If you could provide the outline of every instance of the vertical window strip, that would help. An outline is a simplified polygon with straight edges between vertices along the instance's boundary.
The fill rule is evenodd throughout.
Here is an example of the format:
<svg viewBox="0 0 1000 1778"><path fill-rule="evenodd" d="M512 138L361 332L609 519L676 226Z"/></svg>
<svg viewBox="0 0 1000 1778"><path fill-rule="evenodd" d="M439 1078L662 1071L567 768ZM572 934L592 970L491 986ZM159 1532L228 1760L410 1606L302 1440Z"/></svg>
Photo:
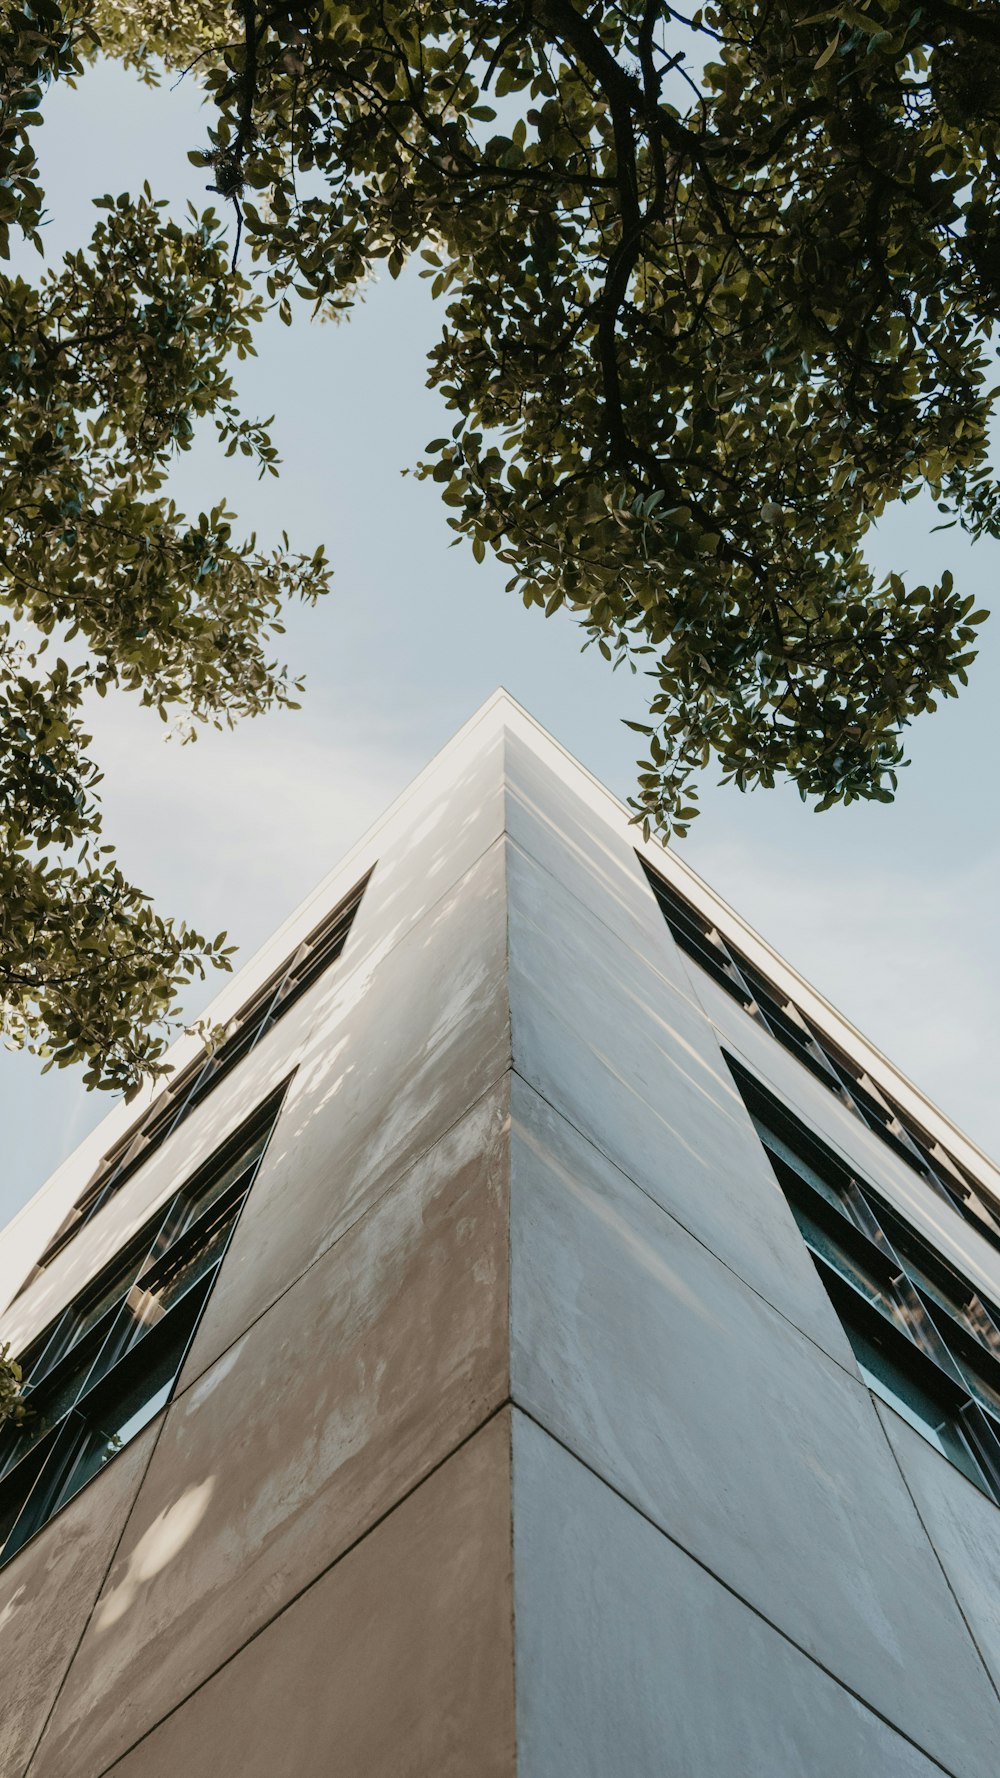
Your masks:
<svg viewBox="0 0 1000 1778"><path fill-rule="evenodd" d="M1000 1250L1000 1203L934 1140L923 1133L886 1092L811 1023L803 1012L761 973L637 854L666 922L678 944L744 1005L745 1010L828 1086L871 1129L917 1172L969 1223ZM702 932L700 948L690 934Z"/></svg>
<svg viewBox="0 0 1000 1778"><path fill-rule="evenodd" d="M983 1489L1000 1503L1000 1310L988 1303L867 1185L850 1174L837 1157L728 1054L725 1058L794 1217L846 1333L867 1383Z"/></svg>
<svg viewBox="0 0 1000 1778"><path fill-rule="evenodd" d="M214 1052L197 1060L160 1093L138 1124L104 1157L81 1196L23 1284L19 1295L121 1187L152 1150L164 1141L237 1063L243 1060L286 1011L342 952L370 877L370 870L358 886L316 927L249 1003L234 1016L224 1040Z"/></svg>
<svg viewBox="0 0 1000 1778"><path fill-rule="evenodd" d="M27 1418L0 1435L0 1565L10 1559L98 1470L143 1429L169 1399L279 1116L287 1081L168 1201L137 1238L56 1319L23 1357Z"/></svg>

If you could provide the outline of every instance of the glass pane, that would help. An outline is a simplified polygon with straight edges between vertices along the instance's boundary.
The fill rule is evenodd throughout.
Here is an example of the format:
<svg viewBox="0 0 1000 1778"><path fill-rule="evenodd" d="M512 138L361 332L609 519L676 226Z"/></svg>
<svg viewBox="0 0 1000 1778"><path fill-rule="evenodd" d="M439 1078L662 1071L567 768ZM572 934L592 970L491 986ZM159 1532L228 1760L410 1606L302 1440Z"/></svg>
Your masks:
<svg viewBox="0 0 1000 1778"><path fill-rule="evenodd" d="M172 1261L169 1254L137 1289L130 1303L138 1320L151 1326L200 1279L218 1263L241 1205L242 1199L209 1221Z"/></svg>
<svg viewBox="0 0 1000 1778"><path fill-rule="evenodd" d="M186 1117L218 1083L222 1076L238 1063L254 1046L267 1024L272 1002L267 998L252 1012L239 1022L235 1031L220 1046L206 1062L196 1082L185 1099L181 1116Z"/></svg>
<svg viewBox="0 0 1000 1778"><path fill-rule="evenodd" d="M765 1022L775 1036L811 1064L814 1060L820 1062L822 1058L813 1056L810 1032L798 1021L790 1002L786 1005L779 994L746 960L740 952L734 951L734 960L747 983ZM833 1081L832 1073L824 1067L822 1072Z"/></svg>
<svg viewBox="0 0 1000 1778"><path fill-rule="evenodd" d="M882 1313L905 1332L911 1333L910 1319L905 1308L896 1297L889 1282L864 1265L863 1260L854 1255L828 1230L819 1223L799 1204L792 1202L790 1206L797 1223L810 1249L828 1264Z"/></svg>
<svg viewBox="0 0 1000 1778"><path fill-rule="evenodd" d="M206 1180L200 1189L195 1189L189 1198L185 1198L183 1209L183 1218L173 1238L206 1212L212 1204L233 1186L257 1164L271 1134L268 1129L261 1132L249 1147L234 1157L230 1164Z"/></svg>
<svg viewBox="0 0 1000 1778"><path fill-rule="evenodd" d="M336 928L307 952L298 964L293 965L277 996L276 1005L284 1012L291 1003L306 991L335 960L342 952L352 922L348 921Z"/></svg>
<svg viewBox="0 0 1000 1778"><path fill-rule="evenodd" d="M1000 1359L1000 1322L997 1310L973 1294L966 1306L965 1313L965 1322L982 1344Z"/></svg>
<svg viewBox="0 0 1000 1778"><path fill-rule="evenodd" d="M12 1555L23 1539L18 1535L16 1540L11 1536L27 1502L48 1452L44 1450L37 1450L31 1459L10 1473L0 1485L0 1562Z"/></svg>
<svg viewBox="0 0 1000 1778"><path fill-rule="evenodd" d="M881 1346L874 1343L855 1327L846 1327L863 1377L869 1387L980 1487L985 1487L984 1477L960 1429L956 1414L905 1369Z"/></svg>
<svg viewBox="0 0 1000 1778"><path fill-rule="evenodd" d="M55 1337L44 1352L44 1370L35 1370L31 1380L37 1382L51 1370L89 1333L117 1302L123 1299L135 1278L148 1252L162 1216L162 1211L149 1222L142 1231L102 1274L89 1292L83 1294L64 1316Z"/></svg>
<svg viewBox="0 0 1000 1778"><path fill-rule="evenodd" d="M34 1444L68 1413L82 1392L101 1350L108 1329L102 1329L95 1338L72 1350L73 1355L60 1365L54 1375L29 1393L27 1400L30 1411L18 1433L22 1451Z"/></svg>
<svg viewBox="0 0 1000 1778"><path fill-rule="evenodd" d="M1000 1385L994 1377L988 1373L985 1364L982 1368L966 1361L963 1357L953 1354L968 1384L970 1391L979 1403L996 1419L1000 1418Z"/></svg>
<svg viewBox="0 0 1000 1778"><path fill-rule="evenodd" d="M17 1356L21 1367L24 1387L28 1388L43 1377L64 1349L64 1327L72 1318L71 1306L56 1318L28 1348Z"/></svg>
<svg viewBox="0 0 1000 1778"><path fill-rule="evenodd" d="M917 1255L898 1245L891 1230L890 1235L908 1274L921 1289L952 1316L968 1325L966 1309L967 1289L963 1292L962 1281L956 1278L953 1287L947 1277L929 1271L922 1265Z"/></svg>
<svg viewBox="0 0 1000 1778"><path fill-rule="evenodd" d="M6 1425L0 1433L0 1477L18 1461L28 1446L23 1440L22 1426Z"/></svg>
<svg viewBox="0 0 1000 1778"><path fill-rule="evenodd" d="M0 1476L4 1476L13 1471L29 1451L33 1450L45 1436L59 1417L55 1414L30 1415L18 1425L5 1428L0 1453Z"/></svg>
<svg viewBox="0 0 1000 1778"><path fill-rule="evenodd" d="M140 1249L133 1248L113 1269L109 1268L93 1297L77 1311L68 1346L77 1342L103 1315L112 1304L124 1296L137 1274L145 1254L145 1245ZM150 1229L148 1237L151 1241L154 1230Z"/></svg>
<svg viewBox="0 0 1000 1778"><path fill-rule="evenodd" d="M770 1158L779 1181L785 1189L796 1190L799 1181L804 1181L850 1221L850 1214L844 1193L835 1182L834 1178L826 1176L780 1136L755 1118L755 1124Z"/></svg>
<svg viewBox="0 0 1000 1778"><path fill-rule="evenodd" d="M664 883L647 869L646 874L666 922L678 944L710 973L716 980L744 1003L748 997L747 990L739 980L731 966L728 954L711 935L695 912Z"/></svg>
<svg viewBox="0 0 1000 1778"><path fill-rule="evenodd" d="M727 966L728 961L724 954L714 946L709 938L694 935L674 920L668 920L669 927L678 944L701 965L722 985L741 1000L746 1001L747 992Z"/></svg>
<svg viewBox="0 0 1000 1778"><path fill-rule="evenodd" d="M964 1201L964 1205L969 1218L982 1227L984 1232L988 1232L995 1236L1000 1233L1000 1221L986 1201L973 1188L968 1188Z"/></svg>
<svg viewBox="0 0 1000 1778"><path fill-rule="evenodd" d="M143 1387L135 1388L120 1408L107 1416L108 1425L99 1427L88 1427L81 1440L80 1446L63 1483L48 1508L46 1517L50 1516L67 1501L147 1424L167 1401L173 1382L173 1372L149 1395Z"/></svg>
<svg viewBox="0 0 1000 1778"><path fill-rule="evenodd" d="M99 1386L91 1391L72 1412L81 1424L81 1437L60 1486L46 1503L44 1517L50 1516L123 1447L152 1419L166 1402L184 1354L195 1317L182 1309L147 1347L145 1343L122 1361Z"/></svg>

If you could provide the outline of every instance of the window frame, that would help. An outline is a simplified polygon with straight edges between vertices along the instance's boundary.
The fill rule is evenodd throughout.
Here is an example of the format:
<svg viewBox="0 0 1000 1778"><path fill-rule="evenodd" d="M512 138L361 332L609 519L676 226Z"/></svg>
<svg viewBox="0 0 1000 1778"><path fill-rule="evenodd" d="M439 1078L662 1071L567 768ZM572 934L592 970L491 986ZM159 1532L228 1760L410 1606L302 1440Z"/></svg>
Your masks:
<svg viewBox="0 0 1000 1778"><path fill-rule="evenodd" d="M137 1122L104 1154L80 1195L12 1300L17 1300L80 1231L124 1185L142 1163L255 1047L280 1019L343 952L375 866L371 866L354 888L327 914L230 1020L224 1039L212 1053L197 1057L160 1091Z"/></svg>
<svg viewBox="0 0 1000 1778"><path fill-rule="evenodd" d="M818 1078L868 1127L917 1172L965 1220L1000 1252L1000 1200L897 1104L892 1096L811 1021L792 1000L700 913L637 851L638 858L666 923L678 944L766 1030ZM707 962L687 937L681 919L703 931L711 959Z"/></svg>
<svg viewBox="0 0 1000 1778"><path fill-rule="evenodd" d="M858 1340L876 1345L903 1376L943 1409L969 1453L968 1463L948 1459L1000 1506L1000 1305L991 1301L907 1222L901 1210L855 1172L738 1060L724 1049L725 1061L801 1235L859 1365ZM809 1218L820 1231L831 1229L851 1264L838 1266L829 1251L802 1226ZM996 1409L988 1410L969 1376L970 1371L996 1399ZM861 1373L869 1388L899 1412L894 1400L870 1380L871 1369ZM842 1193L842 1209L815 1179ZM866 1291L856 1280L860 1273L879 1287ZM948 1457L939 1436L921 1433ZM794 1165L795 1144L801 1148L802 1171ZM904 1417L920 1431L914 1411ZM939 1300L950 1293L952 1308Z"/></svg>
<svg viewBox="0 0 1000 1778"><path fill-rule="evenodd" d="M135 1410L126 1423L145 1414L118 1448L123 1450L170 1401L199 1324L274 1133L291 1079L290 1074L167 1199L120 1251L30 1343L23 1356L26 1418L0 1433L0 1568L10 1561L119 1451L113 1450L76 1481L95 1436L116 1439L96 1418L134 1385L173 1353L176 1359L168 1377ZM212 1258L155 1317L149 1313L156 1286L168 1283L173 1269L196 1256L206 1241ZM122 1289L83 1334L72 1337L80 1315L107 1277L122 1279ZM32 1429L32 1418L76 1378L72 1393L48 1423ZM224 1189L209 1198L200 1214L184 1215L210 1193L212 1182L232 1169L244 1154L248 1160ZM229 1222L216 1249L210 1245L219 1225Z"/></svg>

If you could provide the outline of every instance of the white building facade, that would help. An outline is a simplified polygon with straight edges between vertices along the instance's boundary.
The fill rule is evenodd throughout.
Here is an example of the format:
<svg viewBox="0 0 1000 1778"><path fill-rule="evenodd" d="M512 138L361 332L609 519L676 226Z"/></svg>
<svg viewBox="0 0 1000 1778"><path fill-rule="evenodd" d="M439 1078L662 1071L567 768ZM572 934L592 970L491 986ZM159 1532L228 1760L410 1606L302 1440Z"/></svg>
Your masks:
<svg viewBox="0 0 1000 1778"><path fill-rule="evenodd" d="M209 1060L191 1037L175 1045L168 1084L111 1114L0 1237L0 1338L24 1356L33 1415L0 1444L0 1773L7 1778L786 1778L996 1778L1000 1744L1000 1173L675 856L641 840L622 807L500 692L208 1010L229 1035Z"/></svg>

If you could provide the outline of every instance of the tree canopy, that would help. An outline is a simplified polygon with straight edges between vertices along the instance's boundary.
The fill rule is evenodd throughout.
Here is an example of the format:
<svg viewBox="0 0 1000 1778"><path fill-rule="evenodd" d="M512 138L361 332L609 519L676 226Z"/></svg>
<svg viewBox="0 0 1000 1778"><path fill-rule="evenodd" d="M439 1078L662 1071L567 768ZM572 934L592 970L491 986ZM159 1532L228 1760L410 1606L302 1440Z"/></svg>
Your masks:
<svg viewBox="0 0 1000 1778"><path fill-rule="evenodd" d="M289 597L317 598L327 583L323 556L259 550L254 539L236 540L225 504L188 520L163 490L172 455L187 447L202 416L213 422L229 453L241 449L271 473L277 456L264 427L240 418L228 363L253 351L252 333L267 299L233 270L221 220L210 211L181 227L145 187L134 197L102 198L91 242L32 282L21 275L0 275L0 454L0 591L7 615L0 629L0 990L7 1043L32 1046L58 1065L84 1060L87 1084L134 1089L157 1060L186 982L212 965L229 966L224 934L211 940L158 914L122 873L101 833L98 766L89 758L85 700L119 686L133 691L165 718L221 725L294 700L297 687L268 656ZM3 6L4 43L0 75L0 245L8 248L12 226L39 244L44 201L33 151L43 89L52 77L77 78L97 44L87 11L75 18L42 0L23 9Z"/></svg>
<svg viewBox="0 0 1000 1778"><path fill-rule="evenodd" d="M936 586L875 579L862 551L866 533L888 505L930 490L944 524L996 537L1000 492L989 454L1000 265L1000 8L974 0L870 0L813 11L777 0L726 0L688 15L660 0L307 0L153 5L151 0L3 0L0 221L37 240L44 201L32 144L44 87L106 52L153 80L165 66L201 83L210 103L208 140L195 151L219 208L179 226L148 192L105 201L90 247L40 278L3 280L4 469L0 571L11 618L3 659L10 922L2 935L8 1029L63 1059L87 1054L95 1081L130 1082L151 1059L179 982L224 949L159 919L98 848L98 812L79 708L86 692L122 684L159 708L222 722L292 699L294 689L266 656L288 597L316 598L326 583L324 557L234 542L224 505L189 522L162 491L170 460L202 419L268 471L276 466L266 430L239 415L230 362L250 351L263 308L342 314L380 266L394 277L416 255L443 312L428 371L448 417L416 471L439 486L457 536L504 563L526 606L570 609L607 659L651 674L650 712L634 807L648 828L683 834L696 808L695 775L712 761L742 790L787 776L814 805L893 797L908 723L963 685L984 615L947 573ZM42 646L66 635L79 651L45 666Z"/></svg>

